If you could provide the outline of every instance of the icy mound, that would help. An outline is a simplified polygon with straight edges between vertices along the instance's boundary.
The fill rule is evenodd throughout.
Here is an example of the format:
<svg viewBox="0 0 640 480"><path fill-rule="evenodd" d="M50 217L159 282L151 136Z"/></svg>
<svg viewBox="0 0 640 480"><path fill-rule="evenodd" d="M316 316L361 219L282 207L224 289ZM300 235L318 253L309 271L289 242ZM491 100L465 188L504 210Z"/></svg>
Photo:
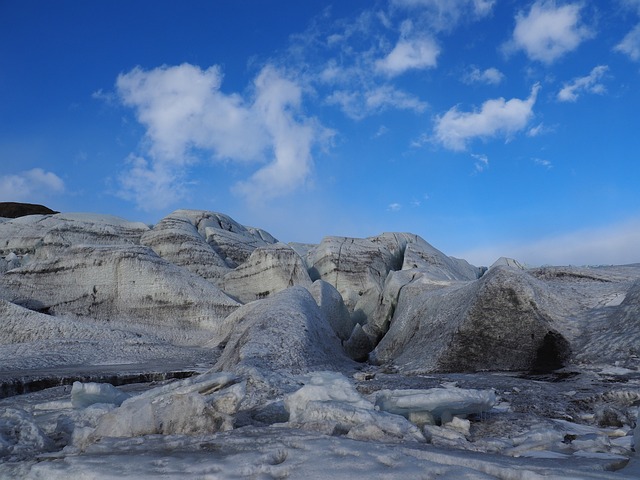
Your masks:
<svg viewBox="0 0 640 480"><path fill-rule="evenodd" d="M543 307L540 299L550 295L542 284L524 272L506 267L496 267L475 282L438 288L417 283L403 287L389 331L371 354L372 360L379 363L392 362L404 370L412 372L500 370L549 370L561 367L570 355L570 344L556 331L550 315Z"/></svg>
<svg viewBox="0 0 640 480"><path fill-rule="evenodd" d="M295 373L300 373L318 369L335 369L344 368L351 363L342 350L340 341L326 318L307 289L299 286L294 286L266 299L253 302L242 307L225 319L221 328L221 332L229 332L221 342L224 350L215 368L222 370L234 371L238 366L245 367L249 366L266 371L284 370Z"/></svg>

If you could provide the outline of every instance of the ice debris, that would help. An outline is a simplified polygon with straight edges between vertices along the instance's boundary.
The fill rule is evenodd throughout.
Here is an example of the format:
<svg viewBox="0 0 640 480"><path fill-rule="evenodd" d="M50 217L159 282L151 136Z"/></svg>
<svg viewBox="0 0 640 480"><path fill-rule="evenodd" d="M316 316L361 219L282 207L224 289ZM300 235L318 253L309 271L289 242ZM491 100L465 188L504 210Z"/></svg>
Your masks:
<svg viewBox="0 0 640 480"><path fill-rule="evenodd" d="M290 415L289 422L304 429L312 430L331 435L342 434L350 438L361 440L404 441L415 441L424 442L424 437L417 427L400 416L378 411L373 404L361 396L350 381L340 373L328 372L315 372L302 378L305 385L285 398L284 405Z"/></svg>
<svg viewBox="0 0 640 480"><path fill-rule="evenodd" d="M73 408L85 408L91 405L100 403L120 406L130 395L119 390L111 384L105 383L82 383L77 381L73 383L71 393L71 400Z"/></svg>
<svg viewBox="0 0 640 480"><path fill-rule="evenodd" d="M98 421L95 429L82 438L76 439L80 448L106 437L131 437L155 434L170 435L174 434L193 435L229 430L233 428L235 414L246 392L246 384L237 377L228 373L208 373L162 386L124 400L121 406L103 415Z"/></svg>
<svg viewBox="0 0 640 480"><path fill-rule="evenodd" d="M421 390L414 389L402 390L382 390L377 394L375 405L381 410L400 415L415 423L423 424L446 423L451 421L454 416L464 416L472 414L481 414L490 410L498 402L494 390L479 390L451 387L449 388L436 388Z"/></svg>

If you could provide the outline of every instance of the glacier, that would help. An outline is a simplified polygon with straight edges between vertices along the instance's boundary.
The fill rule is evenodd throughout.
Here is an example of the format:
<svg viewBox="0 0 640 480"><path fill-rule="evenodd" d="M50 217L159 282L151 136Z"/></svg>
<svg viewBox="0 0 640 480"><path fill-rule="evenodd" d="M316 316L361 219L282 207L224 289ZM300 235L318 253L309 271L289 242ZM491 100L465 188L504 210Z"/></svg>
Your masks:
<svg viewBox="0 0 640 480"><path fill-rule="evenodd" d="M515 259L501 258L487 268L445 254L411 233L385 233L369 238L326 237L318 245L285 244L260 228L245 226L223 213L178 209L153 226L92 213L47 213L0 220L0 478L361 478L528 479L533 478L640 479L638 408L640 401L640 265L525 267Z"/></svg>

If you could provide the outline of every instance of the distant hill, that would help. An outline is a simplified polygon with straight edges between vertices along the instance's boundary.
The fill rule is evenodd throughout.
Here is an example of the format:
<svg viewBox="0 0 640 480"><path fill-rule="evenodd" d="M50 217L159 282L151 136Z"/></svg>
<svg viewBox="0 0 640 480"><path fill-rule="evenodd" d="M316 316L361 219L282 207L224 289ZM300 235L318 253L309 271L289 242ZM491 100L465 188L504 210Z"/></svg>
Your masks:
<svg viewBox="0 0 640 480"><path fill-rule="evenodd" d="M35 204L12 202L0 202L0 217L9 218L16 218L29 215L38 214L54 214L59 212L54 211L43 205Z"/></svg>

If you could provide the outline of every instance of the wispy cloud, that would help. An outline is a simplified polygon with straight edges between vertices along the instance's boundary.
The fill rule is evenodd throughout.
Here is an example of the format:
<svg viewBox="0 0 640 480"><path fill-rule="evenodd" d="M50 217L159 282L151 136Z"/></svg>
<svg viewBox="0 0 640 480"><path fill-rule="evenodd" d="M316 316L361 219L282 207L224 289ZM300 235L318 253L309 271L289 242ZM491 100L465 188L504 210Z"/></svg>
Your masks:
<svg viewBox="0 0 640 480"><path fill-rule="evenodd" d="M540 87L537 83L532 89L529 97L524 100L514 98L507 101L503 98L487 100L480 108L471 112L460 111L456 105L444 114L436 118L434 132L434 139L446 148L459 151L465 150L469 141L478 138L488 138L502 135L508 137L525 128L533 116L533 109Z"/></svg>
<svg viewBox="0 0 640 480"><path fill-rule="evenodd" d="M487 169L489 165L489 160L487 156L483 154L471 154L472 158L476 159L475 160L474 164L475 170L475 172L480 173Z"/></svg>
<svg viewBox="0 0 640 480"><path fill-rule="evenodd" d="M480 83L492 85L499 85L504 79L504 74L497 69L493 67L488 68L484 70L480 70L477 66L471 66L464 74L462 78L462 82L469 84Z"/></svg>
<svg viewBox="0 0 640 480"><path fill-rule="evenodd" d="M292 42L281 62L290 70L296 71L325 104L337 106L350 118L359 120L389 110L405 110L421 113L426 109L427 103L416 95L408 92L395 83L403 74L436 68L441 51L438 36L450 31L463 22L476 21L489 15L495 2L491 0L392 0L388 7L366 9L352 19L333 19L328 8L301 34L292 36ZM330 58L321 64L316 63L318 58ZM486 75L488 82L490 75L497 73L489 70Z"/></svg>
<svg viewBox="0 0 640 480"><path fill-rule="evenodd" d="M402 207L403 206L399 203L392 203L388 205L387 210L387 211L391 211L394 212L399 211Z"/></svg>
<svg viewBox="0 0 640 480"><path fill-rule="evenodd" d="M547 168L545 169L550 169L553 167L552 162L546 159L538 158L534 158L533 160L535 164Z"/></svg>
<svg viewBox="0 0 640 480"><path fill-rule="evenodd" d="M381 85L360 91L344 89L345 90L336 90L325 99L325 102L330 105L336 105L340 107L344 114L353 119L360 120L366 117L374 114L378 114L390 109L412 111L416 113L422 113L429 105L417 97L397 89L390 85Z"/></svg>
<svg viewBox="0 0 640 480"><path fill-rule="evenodd" d="M583 4L579 2L557 6L555 0L537 0L527 13L519 12L516 16L516 23L511 40L503 46L506 53L523 50L529 58L546 64L550 64L577 48L583 41L593 36L591 30L582 23L580 15Z"/></svg>
<svg viewBox="0 0 640 480"><path fill-rule="evenodd" d="M506 244L489 246L456 253L456 255L478 265L490 265L501 256L511 257L523 263L531 265L576 265L627 264L640 262L640 219L636 218L620 223L596 228L584 229L517 244Z"/></svg>
<svg viewBox="0 0 640 480"><path fill-rule="evenodd" d="M615 46L614 49L629 56L632 60L636 61L640 61L640 24L638 24L629 32L625 36L622 41Z"/></svg>
<svg viewBox="0 0 640 480"><path fill-rule="evenodd" d="M557 97L559 101L566 102L575 102L578 98L580 93L589 93L602 94L606 92L606 87L599 81L604 77L608 70L608 66L604 65L600 65L593 68L590 73L586 76L573 79L571 82L565 83L562 89L558 92Z"/></svg>
<svg viewBox="0 0 640 480"><path fill-rule="evenodd" d="M267 163L249 179L236 185L235 190L249 199L270 198L288 193L305 182L312 168L312 147L329 133L314 119L305 117L301 109L302 90L300 86L285 77L272 66L266 66L255 78L252 97L246 98L236 93L228 94L221 92L222 74L219 67L214 66L204 70L189 63L176 66L165 66L146 71L138 67L119 76L116 83L117 93L122 103L134 110L138 121L146 128L145 138L141 145L142 152L129 157L126 171L120 178L120 196L133 200L144 210L163 208L185 197L187 191L189 166L202 161L203 156L239 162Z"/></svg>
<svg viewBox="0 0 640 480"><path fill-rule="evenodd" d="M390 131L390 129L384 125L381 125L376 132L372 137L373 138L378 138L383 136L389 133Z"/></svg>
<svg viewBox="0 0 640 480"><path fill-rule="evenodd" d="M418 20L428 26L429 30L442 31L448 31L453 29L461 22L465 20L476 20L488 16L492 11L496 0L391 0L391 7L411 10L413 15L418 17Z"/></svg>
<svg viewBox="0 0 640 480"><path fill-rule="evenodd" d="M41 168L33 168L33 169L12 174L0 176L0 201L37 202L42 202L48 199L52 196L64 193L65 189L64 181L55 173L46 171Z"/></svg>
<svg viewBox="0 0 640 480"><path fill-rule="evenodd" d="M375 68L379 71L392 77L399 75L409 70L431 68L436 67L437 63L437 58L440 53L440 48L434 39L421 33L416 34L411 21L407 20L403 24L401 28L402 34L400 39L389 53L383 59L378 59L375 63Z"/></svg>
<svg viewBox="0 0 640 480"><path fill-rule="evenodd" d="M530 137L535 137L551 132L555 131L554 130L553 128L548 126L541 122L537 125L533 126L529 128L526 134Z"/></svg>

